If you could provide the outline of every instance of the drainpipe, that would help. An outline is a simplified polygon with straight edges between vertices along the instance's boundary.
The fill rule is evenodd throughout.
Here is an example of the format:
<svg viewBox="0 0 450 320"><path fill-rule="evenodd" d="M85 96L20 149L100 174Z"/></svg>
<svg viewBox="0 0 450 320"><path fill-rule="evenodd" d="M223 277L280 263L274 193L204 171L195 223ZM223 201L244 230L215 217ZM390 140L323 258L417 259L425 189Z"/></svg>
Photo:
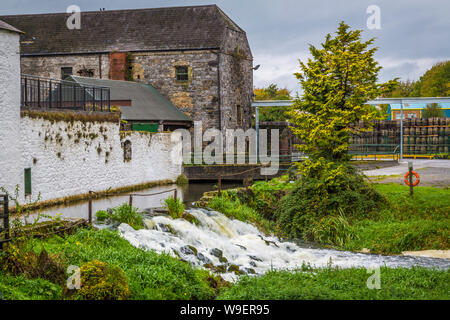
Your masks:
<svg viewBox="0 0 450 320"><path fill-rule="evenodd" d="M99 56L99 78L102 79L102 58L100 53Z"/></svg>

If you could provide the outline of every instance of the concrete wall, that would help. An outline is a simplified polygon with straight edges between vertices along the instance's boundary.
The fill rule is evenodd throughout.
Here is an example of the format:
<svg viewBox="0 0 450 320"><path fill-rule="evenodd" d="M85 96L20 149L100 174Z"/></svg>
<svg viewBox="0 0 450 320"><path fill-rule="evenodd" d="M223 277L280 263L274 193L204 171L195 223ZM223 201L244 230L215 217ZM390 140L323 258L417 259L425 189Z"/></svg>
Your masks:
<svg viewBox="0 0 450 320"><path fill-rule="evenodd" d="M133 132L119 135L119 124L110 122L52 121L39 118L31 118L25 115L20 121L23 165L22 169L31 168L32 182L32 192L31 199L35 200L40 192L42 201L75 195L84 194L91 190L97 191L165 180L175 180L182 173L181 160L181 150L176 142L171 141L171 135L166 133L152 134ZM124 141L131 141L132 156L130 161L124 161ZM23 182L21 182L21 193L23 193Z"/></svg>
<svg viewBox="0 0 450 320"><path fill-rule="evenodd" d="M21 167L21 151L19 126L20 116L20 63L19 40L19 34L5 30L0 29L0 112L1 116L0 133L0 186L5 187L9 192L13 192L16 185L22 182L23 178L23 173Z"/></svg>

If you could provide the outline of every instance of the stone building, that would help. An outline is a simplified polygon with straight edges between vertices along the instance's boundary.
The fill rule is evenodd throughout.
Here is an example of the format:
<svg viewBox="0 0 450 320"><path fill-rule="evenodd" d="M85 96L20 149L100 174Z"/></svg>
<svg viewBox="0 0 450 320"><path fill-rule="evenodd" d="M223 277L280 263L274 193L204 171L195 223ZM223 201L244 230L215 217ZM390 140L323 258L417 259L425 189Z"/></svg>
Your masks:
<svg viewBox="0 0 450 320"><path fill-rule="evenodd" d="M0 17L4 21L25 32L21 36L21 61L22 73L51 78L62 78L71 75L117 80L130 80L150 84L158 90L193 121L203 121L204 128L232 129L237 128L247 129L251 126L253 89L253 60L251 50L245 32L235 23L217 5L89 12L81 12L81 29L69 29L66 24L70 14L65 13L4 16Z"/></svg>

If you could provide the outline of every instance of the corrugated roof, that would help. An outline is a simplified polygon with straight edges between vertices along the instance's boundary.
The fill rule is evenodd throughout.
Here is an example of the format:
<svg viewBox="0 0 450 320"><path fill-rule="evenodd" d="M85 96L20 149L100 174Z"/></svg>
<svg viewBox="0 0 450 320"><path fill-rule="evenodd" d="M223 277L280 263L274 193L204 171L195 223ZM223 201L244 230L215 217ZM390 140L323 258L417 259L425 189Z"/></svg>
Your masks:
<svg viewBox="0 0 450 320"><path fill-rule="evenodd" d="M184 113L179 110L164 96L157 90L153 86L130 81L111 80L74 76L70 76L74 81L82 85L108 87L110 88L110 100L132 100L132 106L120 106L123 120L138 120L157 121L161 120L168 121L191 121Z"/></svg>
<svg viewBox="0 0 450 320"><path fill-rule="evenodd" d="M19 33L23 33L23 32L16 28L12 26L1 20L0 21L0 29L7 30Z"/></svg>
<svg viewBox="0 0 450 320"><path fill-rule="evenodd" d="M66 21L70 14L64 13L25 15L1 16L0 18L9 23L13 24L25 32L22 38L22 54L29 55L35 54L86 53L120 51L200 49L222 48L227 27L243 33L243 30L229 18L215 5L196 6L125 10L86 12L81 12L81 30L71 30L67 28Z"/></svg>

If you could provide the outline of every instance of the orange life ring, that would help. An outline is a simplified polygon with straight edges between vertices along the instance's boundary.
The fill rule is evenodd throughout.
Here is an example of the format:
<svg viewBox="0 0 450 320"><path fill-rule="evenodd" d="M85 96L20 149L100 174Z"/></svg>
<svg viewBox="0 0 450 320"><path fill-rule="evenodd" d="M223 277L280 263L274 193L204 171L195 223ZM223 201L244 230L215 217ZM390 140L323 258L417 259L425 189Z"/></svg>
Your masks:
<svg viewBox="0 0 450 320"><path fill-rule="evenodd" d="M420 177L418 173L414 171L412 171L412 174L417 178L413 185L413 187L416 187L420 182ZM406 185L410 186L409 177L409 173L410 175L409 171L404 177L404 182L405 180Z"/></svg>

